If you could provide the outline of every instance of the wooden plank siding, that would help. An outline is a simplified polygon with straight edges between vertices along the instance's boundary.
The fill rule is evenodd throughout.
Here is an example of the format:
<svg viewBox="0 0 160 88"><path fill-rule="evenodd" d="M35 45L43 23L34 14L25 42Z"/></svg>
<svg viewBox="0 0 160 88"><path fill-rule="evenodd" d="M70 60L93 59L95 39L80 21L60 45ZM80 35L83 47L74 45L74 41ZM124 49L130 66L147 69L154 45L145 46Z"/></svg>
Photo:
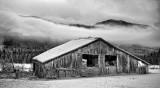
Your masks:
<svg viewBox="0 0 160 88"><path fill-rule="evenodd" d="M112 46L107 44L104 42L100 40L93 42L90 44L84 46L80 48L66 54L56 58L52 60L47 62L48 63L40 63L37 61L34 62L35 66L35 74L38 75L40 76L38 77L45 77L50 75L51 76L55 77L57 75L55 74L54 74L58 68L62 68L71 69L66 72L58 72L59 76L63 77L67 76L68 77L77 76L81 76L85 74L86 72L86 76L91 75L102 75L109 74L109 70L110 68L107 69L105 66L105 55L113 55L117 56L117 60L116 61L117 63L116 70L117 68L116 73L136 73L136 69L138 66L138 60L137 60L128 54L125 53L117 49ZM85 70L82 71L82 55L84 54L89 54L98 55L98 67L89 68ZM81 73L85 72L84 73L84 74Z"/></svg>

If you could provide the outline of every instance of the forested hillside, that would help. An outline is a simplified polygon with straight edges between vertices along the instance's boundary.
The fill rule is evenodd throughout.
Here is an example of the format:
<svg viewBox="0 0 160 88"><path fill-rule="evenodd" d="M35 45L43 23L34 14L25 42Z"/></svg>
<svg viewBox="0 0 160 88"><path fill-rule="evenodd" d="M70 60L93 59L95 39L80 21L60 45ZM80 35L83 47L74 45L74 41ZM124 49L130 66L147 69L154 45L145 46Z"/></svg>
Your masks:
<svg viewBox="0 0 160 88"><path fill-rule="evenodd" d="M118 46L125 50L135 55L148 62L151 64L156 65L160 64L160 49L159 48L147 47L140 46L136 45L129 45L131 46L127 45L122 45Z"/></svg>
<svg viewBox="0 0 160 88"><path fill-rule="evenodd" d="M135 55L140 56L149 55L149 54L154 52L158 52L159 48L153 47L148 47L137 45L118 45L119 47Z"/></svg>
<svg viewBox="0 0 160 88"><path fill-rule="evenodd" d="M2 51L0 51L0 59L6 62L24 63L30 63L32 62L32 58L37 55L45 51L58 45L60 44L57 42L53 43L55 42L45 41L39 41L27 39L13 38L9 37L5 37L3 42L1 43L5 46L4 47Z"/></svg>
<svg viewBox="0 0 160 88"><path fill-rule="evenodd" d="M147 55L139 56L139 57L153 65L157 65L160 64L160 48L158 52L154 52Z"/></svg>

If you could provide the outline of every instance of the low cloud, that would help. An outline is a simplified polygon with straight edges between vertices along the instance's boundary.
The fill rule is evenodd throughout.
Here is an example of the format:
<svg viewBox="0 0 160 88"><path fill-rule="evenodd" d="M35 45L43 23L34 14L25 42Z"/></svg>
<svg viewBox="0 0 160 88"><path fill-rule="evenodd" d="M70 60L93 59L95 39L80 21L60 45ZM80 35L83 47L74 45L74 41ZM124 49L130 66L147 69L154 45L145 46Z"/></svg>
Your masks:
<svg viewBox="0 0 160 88"><path fill-rule="evenodd" d="M107 26L104 28L89 29L81 28L59 24L36 18L30 17L22 17L14 13L3 11L1 11L0 14L0 35L9 35L18 36L24 38L31 38L36 39L34 38L41 39L49 39L53 41L61 41L73 39L81 37L86 37L90 36L97 37L101 37L108 41L120 43L131 44L140 44L148 46L154 46L158 44L156 43L160 43L159 37L160 35L156 30L154 27L149 27L145 29L143 28L135 27L131 27L111 26ZM149 43L147 44L145 43L146 39ZM154 40L155 43L153 43L153 41L150 40ZM156 37L155 35L156 33Z"/></svg>

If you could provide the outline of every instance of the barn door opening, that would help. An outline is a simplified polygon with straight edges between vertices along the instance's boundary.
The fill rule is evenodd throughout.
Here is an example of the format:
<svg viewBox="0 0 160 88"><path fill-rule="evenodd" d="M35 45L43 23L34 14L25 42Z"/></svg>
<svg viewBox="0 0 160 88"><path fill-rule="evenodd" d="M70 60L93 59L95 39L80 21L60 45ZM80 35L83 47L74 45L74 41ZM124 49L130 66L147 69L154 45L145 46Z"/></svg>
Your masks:
<svg viewBox="0 0 160 88"><path fill-rule="evenodd" d="M108 74L117 73L117 56L113 55L105 55L105 61L106 73Z"/></svg>
<svg viewBox="0 0 160 88"><path fill-rule="evenodd" d="M83 54L82 57L82 65L86 66L87 67L98 67L98 55L87 54Z"/></svg>
<svg viewBox="0 0 160 88"><path fill-rule="evenodd" d="M105 55L105 65L108 66L116 66L116 64L117 56L111 55Z"/></svg>
<svg viewBox="0 0 160 88"><path fill-rule="evenodd" d="M82 54L82 65L81 76L92 76L100 74L99 73L99 68L97 67L99 67L98 63L99 59L98 61L99 55L86 54Z"/></svg>

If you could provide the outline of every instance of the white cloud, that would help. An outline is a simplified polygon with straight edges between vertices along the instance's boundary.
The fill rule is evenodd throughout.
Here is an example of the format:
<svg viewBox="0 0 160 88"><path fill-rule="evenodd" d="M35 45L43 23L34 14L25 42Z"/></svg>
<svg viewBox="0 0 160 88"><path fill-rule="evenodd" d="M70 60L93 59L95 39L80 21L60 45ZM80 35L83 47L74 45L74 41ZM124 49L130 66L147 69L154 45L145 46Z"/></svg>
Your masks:
<svg viewBox="0 0 160 88"><path fill-rule="evenodd" d="M50 22L45 21L41 19L34 18L28 17L23 17L19 16L14 13L4 12L0 12L0 17L3 17L3 19L0 19L0 24L1 22L0 28L1 26L0 31L6 32L5 34L12 34L16 33L17 34L21 37L40 38L50 39L54 41L57 40L61 41L64 40L72 39L80 37L86 37L90 36L97 37L101 37L105 39L106 40L114 42L125 41L130 41L125 43L140 44L146 44L142 41L138 41L141 39L145 40L146 39L149 37L153 37L153 34L155 34L152 29L146 29L135 27L128 28L124 27L120 27L114 26L115 27L109 26L108 26L104 28L89 29L74 27L69 26L65 25L57 24ZM154 45L155 44L151 45L154 46ZM151 46L150 44L149 46ZM6 30L7 29L9 30Z"/></svg>

